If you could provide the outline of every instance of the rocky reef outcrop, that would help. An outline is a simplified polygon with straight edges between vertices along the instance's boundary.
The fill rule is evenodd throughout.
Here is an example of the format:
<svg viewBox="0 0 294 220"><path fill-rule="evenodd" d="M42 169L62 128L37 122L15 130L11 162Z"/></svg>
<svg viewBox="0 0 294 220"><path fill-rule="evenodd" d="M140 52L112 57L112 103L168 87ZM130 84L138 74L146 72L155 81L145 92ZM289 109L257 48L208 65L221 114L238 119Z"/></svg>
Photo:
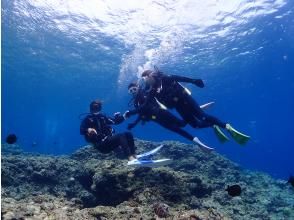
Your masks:
<svg viewBox="0 0 294 220"><path fill-rule="evenodd" d="M53 156L24 153L19 149L7 150L10 146L2 146L2 166L1 170L2 196L1 219L155 219L179 219L183 220L222 219L294 219L294 190L292 186L281 180L275 180L265 174L244 170L227 159L216 153L203 153L194 146L176 142L162 142L166 146L155 156L173 159L173 163L168 166L156 168L131 168L126 165L127 161L121 158L118 152L107 155L101 154L91 146L84 147L69 156ZM137 140L138 153L153 149L158 143ZM242 189L241 196L231 197L225 190L227 185L239 184Z"/></svg>

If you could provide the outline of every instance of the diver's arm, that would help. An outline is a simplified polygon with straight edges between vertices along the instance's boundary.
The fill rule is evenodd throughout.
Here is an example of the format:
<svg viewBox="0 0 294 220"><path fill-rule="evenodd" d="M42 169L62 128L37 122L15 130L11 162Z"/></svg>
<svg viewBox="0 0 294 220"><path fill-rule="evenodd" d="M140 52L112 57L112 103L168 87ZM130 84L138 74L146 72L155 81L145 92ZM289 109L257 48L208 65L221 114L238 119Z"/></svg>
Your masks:
<svg viewBox="0 0 294 220"><path fill-rule="evenodd" d="M84 135L86 141L90 143L95 143L96 140L98 136L97 131L96 132L95 128L92 128L90 122L89 118L85 118L82 122L80 126L80 134L83 135Z"/></svg>
<svg viewBox="0 0 294 220"><path fill-rule="evenodd" d="M183 82L190 83L194 84L199 87L202 88L204 87L204 83L202 79L194 79L186 77L175 75L167 75L164 77L170 78L168 79L174 80L178 82Z"/></svg>
<svg viewBox="0 0 294 220"><path fill-rule="evenodd" d="M139 113L140 109L138 108L132 110L128 110L124 113L123 117L126 119L134 115Z"/></svg>
<svg viewBox="0 0 294 220"><path fill-rule="evenodd" d="M124 114L124 118L128 118L133 115L138 114L144 109L154 96L152 92L148 92L146 96L144 96L144 101L143 103L139 105L140 104L136 105L138 104L135 105L135 109L126 111Z"/></svg>
<svg viewBox="0 0 294 220"><path fill-rule="evenodd" d="M120 112L116 112L113 117L107 117L107 124L113 124L117 125L115 124L119 124L121 123L125 120L123 114L122 116Z"/></svg>
<svg viewBox="0 0 294 220"><path fill-rule="evenodd" d="M130 123L129 123L127 128L130 130L136 126L141 120L140 116L138 116L136 120L134 122Z"/></svg>
<svg viewBox="0 0 294 220"><path fill-rule="evenodd" d="M142 110L146 105L145 103L141 105L132 110L127 110L123 115L124 119L126 119L134 115L139 114L141 114L139 113L143 111Z"/></svg>
<svg viewBox="0 0 294 220"><path fill-rule="evenodd" d="M81 122L80 129L80 134L82 135L86 135L89 127L90 127L89 123L89 119L87 118L86 118Z"/></svg>

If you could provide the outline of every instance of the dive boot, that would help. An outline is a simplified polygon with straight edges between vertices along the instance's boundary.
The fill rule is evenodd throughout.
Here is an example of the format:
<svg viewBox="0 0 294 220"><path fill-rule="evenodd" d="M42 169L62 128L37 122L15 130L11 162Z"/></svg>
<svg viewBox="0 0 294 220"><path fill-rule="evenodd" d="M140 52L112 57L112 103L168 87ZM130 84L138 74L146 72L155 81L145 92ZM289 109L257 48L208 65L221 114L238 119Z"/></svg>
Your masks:
<svg viewBox="0 0 294 220"><path fill-rule="evenodd" d="M215 125L214 124L213 128L216 135L220 142L223 143L229 140L229 139L221 130L219 126Z"/></svg>
<svg viewBox="0 0 294 220"><path fill-rule="evenodd" d="M234 129L230 124L226 124L226 128L229 132L234 140L241 145L243 145L247 143L247 142L250 138L250 136L248 136Z"/></svg>

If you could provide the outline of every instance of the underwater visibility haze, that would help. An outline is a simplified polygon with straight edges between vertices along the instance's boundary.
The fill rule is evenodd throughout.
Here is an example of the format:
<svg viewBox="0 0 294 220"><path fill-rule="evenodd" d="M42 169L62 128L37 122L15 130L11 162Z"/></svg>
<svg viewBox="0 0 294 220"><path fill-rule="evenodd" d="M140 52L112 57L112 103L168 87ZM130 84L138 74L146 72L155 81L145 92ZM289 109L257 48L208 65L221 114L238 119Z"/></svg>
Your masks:
<svg viewBox="0 0 294 220"><path fill-rule="evenodd" d="M192 133L224 155L245 168L266 172L275 177L285 179L294 172L293 162L294 100L294 2L290 0L238 0L228 1L222 0L196 1L190 0L178 1L157 0L153 1L143 0L112 1L94 0L89 1L75 0L71 1L51 0L36 1L26 0L3 0L2 5L2 128L1 139L3 143L9 134L16 134L18 143L24 150L48 154L70 154L85 144L85 140L79 133L80 120L78 115L88 112L90 102L96 98L103 99L103 111L110 115L118 111L123 112L130 108L127 104L131 98L127 91L128 84L137 79L142 70L157 66L162 72L203 79L206 86L202 89L187 84L196 100L201 104L212 100L216 103L208 112L232 124L238 129L251 136L251 140L243 147L232 141L223 145L219 143L211 129L187 129ZM186 142L181 137L150 122L143 126L139 125L131 131L136 138L154 141L176 140ZM125 130L132 119L115 128L117 132Z"/></svg>

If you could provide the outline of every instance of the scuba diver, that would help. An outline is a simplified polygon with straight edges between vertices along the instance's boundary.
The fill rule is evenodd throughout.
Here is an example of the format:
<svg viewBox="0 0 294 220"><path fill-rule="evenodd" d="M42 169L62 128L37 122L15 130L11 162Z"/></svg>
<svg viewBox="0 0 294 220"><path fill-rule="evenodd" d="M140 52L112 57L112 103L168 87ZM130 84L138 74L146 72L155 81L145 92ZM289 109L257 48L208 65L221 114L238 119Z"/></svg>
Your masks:
<svg viewBox="0 0 294 220"><path fill-rule="evenodd" d="M123 117L128 118L133 115L138 114L138 116L136 120L128 125L128 129L133 129L141 120L143 124L148 121L153 121L157 123L163 127L174 132L191 141L197 144L202 151L209 152L215 149L204 144L200 141L198 137L194 137L186 131L181 128L186 126L186 122L178 118L171 113L154 97L148 95L145 91L141 89L137 83L131 83L128 87L129 93L134 96L132 100L135 108L134 110L126 111ZM202 106L205 108L213 103L208 103Z"/></svg>
<svg viewBox="0 0 294 220"><path fill-rule="evenodd" d="M115 134L115 132L111 125L118 124L122 123L124 121L124 117L119 113L115 113L113 118L108 117L100 112L102 108L102 102L99 100L95 100L90 103L90 113L82 121L80 127L80 134L84 136L87 142L92 143L96 149L97 149L102 153L109 153L120 146L121 146L123 150L129 161L132 161L136 159L134 140L132 133L128 132L121 133Z"/></svg>
<svg viewBox="0 0 294 220"><path fill-rule="evenodd" d="M165 74L156 69L156 71L146 70L141 74L145 84L142 86L146 92L148 92L149 96L154 97L161 103L168 108L175 108L178 113L180 114L184 121L194 128L200 128L213 127L216 134L218 138L222 143L230 139L224 134L220 128L226 129L230 134L235 141L241 145L246 144L250 137L236 130L228 123L223 122L217 118L206 113L201 109L199 105L191 95L191 92L186 88L179 83L181 82L185 82L194 84L198 87L203 88L205 83L200 79L193 79L185 77L175 75L171 75Z"/></svg>

